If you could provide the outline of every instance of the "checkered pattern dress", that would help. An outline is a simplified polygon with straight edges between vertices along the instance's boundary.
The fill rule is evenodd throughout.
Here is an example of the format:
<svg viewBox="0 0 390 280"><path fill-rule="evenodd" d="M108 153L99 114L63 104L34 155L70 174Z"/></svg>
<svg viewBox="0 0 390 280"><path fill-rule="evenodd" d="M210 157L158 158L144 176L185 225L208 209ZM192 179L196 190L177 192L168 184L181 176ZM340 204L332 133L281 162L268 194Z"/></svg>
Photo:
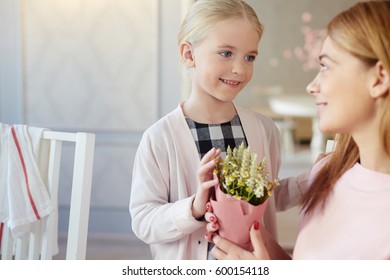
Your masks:
<svg viewBox="0 0 390 280"><path fill-rule="evenodd" d="M221 157L224 158L225 157L228 146L232 149L239 146L243 142L247 146L247 141L240 119L237 113L231 121L220 124L204 124L198 123L194 121L187 117L186 118L187 123L190 129L197 147L201 159L209 151L214 147L221 150Z"/></svg>
<svg viewBox="0 0 390 280"><path fill-rule="evenodd" d="M201 158L210 150L214 147L221 150L221 156L223 159L226 155L226 151L229 145L231 149L239 146L243 141L246 146L248 146L246 137L238 114L236 114L231 121L220 124L205 124L197 123L186 116L186 121L190 129L196 144L200 158ZM215 259L210 252L214 245L210 242L208 245L208 259L211 260Z"/></svg>

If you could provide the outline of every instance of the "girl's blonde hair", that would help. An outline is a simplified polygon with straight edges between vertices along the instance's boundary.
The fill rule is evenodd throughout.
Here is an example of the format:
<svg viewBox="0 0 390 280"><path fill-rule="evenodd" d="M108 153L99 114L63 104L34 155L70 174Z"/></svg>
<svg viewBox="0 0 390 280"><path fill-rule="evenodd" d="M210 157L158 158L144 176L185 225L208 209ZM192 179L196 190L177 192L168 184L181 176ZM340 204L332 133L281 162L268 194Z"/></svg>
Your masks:
<svg viewBox="0 0 390 280"><path fill-rule="evenodd" d="M259 20L256 13L251 6L248 5L245 1L235 0L197 0L191 7L183 21L179 32L178 41L179 45L186 41L195 46L203 41L207 35L210 28L219 22L233 18L247 18L258 32L261 39L263 32L263 26Z"/></svg>
<svg viewBox="0 0 390 280"><path fill-rule="evenodd" d="M382 62L386 71L390 74L390 1L370 1L368 2L361 2L356 4L347 10L337 15L328 25L327 29L329 38L339 46L361 60L369 66L375 65L378 61ZM331 154L327 163L319 172L313 182L308 192L303 196L301 201L306 214L310 213L318 205L324 206L325 203L338 179L359 160L359 149L350 134L340 134L336 135L337 145L335 151ZM390 155L390 102L389 91L387 93L381 115L381 123L380 128L381 144L384 148L387 154Z"/></svg>

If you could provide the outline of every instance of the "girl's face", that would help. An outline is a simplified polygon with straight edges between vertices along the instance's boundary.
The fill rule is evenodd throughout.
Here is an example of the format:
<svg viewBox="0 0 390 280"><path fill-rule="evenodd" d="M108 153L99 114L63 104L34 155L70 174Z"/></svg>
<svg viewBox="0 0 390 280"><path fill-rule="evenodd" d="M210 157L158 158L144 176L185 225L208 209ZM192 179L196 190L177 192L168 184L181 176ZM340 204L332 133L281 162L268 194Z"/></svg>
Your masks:
<svg viewBox="0 0 390 280"><path fill-rule="evenodd" d="M194 71L193 74L193 90L196 94L206 96L224 102L233 100L252 78L254 61L258 53L258 48L260 37L258 33L247 19L237 18L219 22L210 29L206 38L198 45L193 48Z"/></svg>
<svg viewBox="0 0 390 280"><path fill-rule="evenodd" d="M320 71L315 78L307 87L308 93L316 97L316 102L319 119L319 127L322 132L327 133L348 133L352 134L360 132L367 132L373 127L372 125L376 115L375 104L375 99L370 97L369 80L369 74L372 69L362 63L359 59L342 49L328 37L326 37L319 60L321 65Z"/></svg>

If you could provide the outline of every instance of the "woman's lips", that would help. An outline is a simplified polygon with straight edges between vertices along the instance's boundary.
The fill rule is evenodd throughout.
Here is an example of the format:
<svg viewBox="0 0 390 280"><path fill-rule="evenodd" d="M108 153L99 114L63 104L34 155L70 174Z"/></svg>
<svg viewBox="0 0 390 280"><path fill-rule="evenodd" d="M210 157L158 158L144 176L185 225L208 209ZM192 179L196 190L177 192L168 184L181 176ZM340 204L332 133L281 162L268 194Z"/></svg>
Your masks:
<svg viewBox="0 0 390 280"><path fill-rule="evenodd" d="M327 105L329 103L325 102L316 102L317 112L318 114L322 112Z"/></svg>

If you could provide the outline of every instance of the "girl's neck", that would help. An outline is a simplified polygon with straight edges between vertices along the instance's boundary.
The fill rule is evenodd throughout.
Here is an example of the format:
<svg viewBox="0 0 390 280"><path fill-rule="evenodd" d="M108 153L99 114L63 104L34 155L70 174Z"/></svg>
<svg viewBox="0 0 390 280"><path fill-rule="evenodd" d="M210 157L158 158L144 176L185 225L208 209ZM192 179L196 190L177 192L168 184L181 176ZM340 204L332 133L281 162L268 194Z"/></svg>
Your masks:
<svg viewBox="0 0 390 280"><path fill-rule="evenodd" d="M206 96L208 97L202 99L192 94L189 99L184 102L182 106L185 115L191 119L196 122L207 124L220 124L232 120L236 112L235 106L232 102L228 101L227 102L218 100L211 96Z"/></svg>

